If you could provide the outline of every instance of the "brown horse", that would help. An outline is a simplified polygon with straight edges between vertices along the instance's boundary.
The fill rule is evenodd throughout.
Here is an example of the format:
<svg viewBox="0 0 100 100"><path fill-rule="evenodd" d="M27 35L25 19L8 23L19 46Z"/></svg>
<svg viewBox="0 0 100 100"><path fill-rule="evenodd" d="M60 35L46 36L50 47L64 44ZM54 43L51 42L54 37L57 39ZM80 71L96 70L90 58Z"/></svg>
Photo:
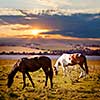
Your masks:
<svg viewBox="0 0 100 100"><path fill-rule="evenodd" d="M8 76L8 83L7 84L8 88L10 88L13 82L13 79L15 75L18 71L22 72L23 76L23 78L24 84L22 89L24 89L26 85L25 79L25 75L27 75L32 84L33 88L35 87L31 77L29 73L29 72L33 72L39 70L41 68L42 68L44 72L46 77L45 86L47 86L48 76L50 78L51 88L53 87L52 78L53 80L53 71L52 66L51 59L45 56L38 56L40 57L29 58L31 59L25 58L23 58L17 61L15 65L13 67L9 75Z"/></svg>

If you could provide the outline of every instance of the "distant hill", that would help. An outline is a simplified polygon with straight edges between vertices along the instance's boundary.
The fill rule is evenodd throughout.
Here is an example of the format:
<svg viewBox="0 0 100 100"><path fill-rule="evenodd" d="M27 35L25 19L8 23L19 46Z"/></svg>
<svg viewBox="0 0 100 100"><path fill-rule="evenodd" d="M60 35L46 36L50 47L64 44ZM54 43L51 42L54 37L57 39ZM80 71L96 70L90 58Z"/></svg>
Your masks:
<svg viewBox="0 0 100 100"><path fill-rule="evenodd" d="M17 52L21 53L25 52L28 53L26 52L31 53L32 52L36 53L43 52L43 50L33 49L27 47L15 46L0 46L0 52L4 52L2 51L6 52L10 53L8 52L12 52L19 53Z"/></svg>

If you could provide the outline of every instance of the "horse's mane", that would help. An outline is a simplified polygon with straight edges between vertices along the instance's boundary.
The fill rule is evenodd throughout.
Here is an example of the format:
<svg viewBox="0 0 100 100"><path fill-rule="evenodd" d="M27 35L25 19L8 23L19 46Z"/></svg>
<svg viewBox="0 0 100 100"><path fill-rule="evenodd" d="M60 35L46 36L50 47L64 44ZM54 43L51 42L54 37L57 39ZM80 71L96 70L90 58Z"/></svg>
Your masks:
<svg viewBox="0 0 100 100"><path fill-rule="evenodd" d="M26 57L20 59L23 61L26 60L30 59Z"/></svg>
<svg viewBox="0 0 100 100"><path fill-rule="evenodd" d="M38 60L40 58L37 56L29 58L27 57L21 58L22 61L27 60L33 60L31 59L36 60Z"/></svg>

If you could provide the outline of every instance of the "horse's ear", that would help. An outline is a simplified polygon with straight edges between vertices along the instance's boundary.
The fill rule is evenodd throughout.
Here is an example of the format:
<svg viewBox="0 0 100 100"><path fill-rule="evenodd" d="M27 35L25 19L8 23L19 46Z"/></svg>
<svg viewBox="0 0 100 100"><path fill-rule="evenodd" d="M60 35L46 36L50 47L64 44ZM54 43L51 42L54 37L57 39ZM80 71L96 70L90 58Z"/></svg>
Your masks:
<svg viewBox="0 0 100 100"><path fill-rule="evenodd" d="M21 61L22 61L22 59L18 59L18 60L15 65L18 66L19 66Z"/></svg>

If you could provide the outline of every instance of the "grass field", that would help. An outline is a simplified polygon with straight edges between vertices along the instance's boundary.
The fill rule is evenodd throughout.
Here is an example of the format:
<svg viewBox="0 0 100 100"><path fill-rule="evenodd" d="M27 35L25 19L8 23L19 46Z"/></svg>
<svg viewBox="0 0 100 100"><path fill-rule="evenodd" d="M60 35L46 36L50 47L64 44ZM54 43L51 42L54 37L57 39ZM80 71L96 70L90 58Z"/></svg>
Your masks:
<svg viewBox="0 0 100 100"><path fill-rule="evenodd" d="M62 73L62 69L60 69L59 74L58 76L54 76L53 81L54 85L53 89L50 89L50 82L48 82L48 86L47 88L43 88L45 81L45 77L43 71L40 69L39 71L32 73L30 73L35 84L35 88L33 88L28 78L26 79L27 85L27 86L23 91L22 88L23 84L22 75L20 72L17 73L14 79L14 82L10 89L6 88L8 87L6 86L8 73L9 73L12 67L16 61L17 60L0 60L0 100L100 100L100 61L88 61L89 71L90 72L88 76L85 78L80 79L79 82L73 84L68 76L64 78L63 77ZM77 66L77 69L73 70L71 74L71 76L73 80L78 77L80 71ZM52 63L53 65L55 62L55 60L53 60Z"/></svg>

